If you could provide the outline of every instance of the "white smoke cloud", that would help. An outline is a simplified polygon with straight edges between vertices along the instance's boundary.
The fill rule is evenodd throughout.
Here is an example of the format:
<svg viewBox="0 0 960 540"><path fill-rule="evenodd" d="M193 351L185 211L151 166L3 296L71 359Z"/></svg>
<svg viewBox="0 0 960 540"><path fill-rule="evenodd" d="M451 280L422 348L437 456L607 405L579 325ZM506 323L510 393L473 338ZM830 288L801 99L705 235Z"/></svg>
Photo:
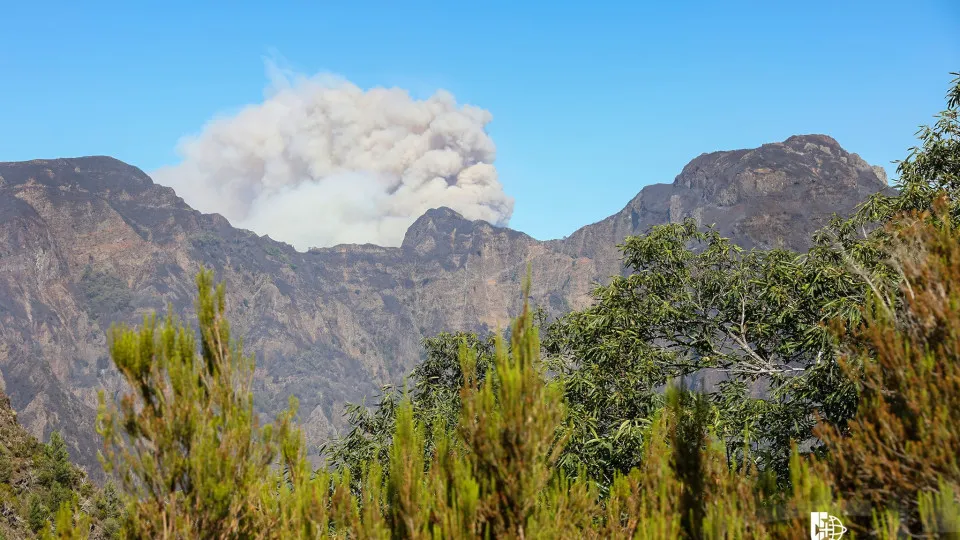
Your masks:
<svg viewBox="0 0 960 540"><path fill-rule="evenodd" d="M409 225L430 208L448 206L470 219L479 219L505 226L512 215L513 199L505 194L494 167L495 145L484 129L493 117L488 111L468 105L459 107L451 93L439 91L426 100L415 100L403 89L376 88L365 91L344 80L330 76L303 77L286 75L273 68L271 89L263 103L249 106L234 115L211 120L199 135L183 139L177 147L182 163L153 172L156 182L172 187L189 204L200 211L221 213L235 225L289 243L301 250L344 243L373 243L386 246L399 246Z"/></svg>

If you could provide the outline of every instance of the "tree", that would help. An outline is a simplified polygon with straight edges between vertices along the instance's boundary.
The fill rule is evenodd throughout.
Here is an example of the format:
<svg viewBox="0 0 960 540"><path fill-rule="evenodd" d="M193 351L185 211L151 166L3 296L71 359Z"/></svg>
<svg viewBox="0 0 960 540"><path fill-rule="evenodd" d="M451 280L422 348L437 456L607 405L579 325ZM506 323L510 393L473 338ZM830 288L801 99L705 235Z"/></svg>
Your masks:
<svg viewBox="0 0 960 540"><path fill-rule="evenodd" d="M134 497L127 527L135 536L165 538L202 531L205 537L223 538L253 536L262 530L261 514L257 511L262 484L272 478L269 469L278 456L279 449L289 435L288 423L260 428L254 412L251 385L254 360L243 355L241 345L231 339L229 323L225 318L225 292L222 284L214 290L211 273L202 270L197 277L198 299L196 304L199 327L199 352L194 334L170 315L161 327L154 316L147 317L139 332L120 326L111 330L110 355L130 389L116 404L107 402L101 392L98 430L104 439L104 465L108 473L114 473L125 492Z"/></svg>
<svg viewBox="0 0 960 540"><path fill-rule="evenodd" d="M823 257L800 255L781 250L745 252L712 230L700 231L692 220L681 223L653 227L647 235L628 238L623 246L624 262L633 272L595 290L595 305L559 319L548 331L546 346L552 366L564 381L567 400L574 415L571 452L565 459L569 466L586 466L591 476L609 482L616 472L624 473L639 464L643 430L662 401L662 387L672 379L688 379L701 384L718 408L714 427L733 452L751 444L756 459L786 477L792 440L810 440L816 408L832 421L846 420L855 411L856 395L834 362L835 341L823 324L835 317L855 317L865 286L859 276Z"/></svg>
<svg viewBox="0 0 960 540"><path fill-rule="evenodd" d="M29 526L34 533L39 532L47 523L50 517L50 510L48 506L44 504L42 499L39 495L35 494L29 498L27 517Z"/></svg>
<svg viewBox="0 0 960 540"><path fill-rule="evenodd" d="M424 359L414 367L408 378L409 399L415 419L423 425L426 432L431 433L436 429L455 430L461 410L460 394L465 383L461 365L461 349L464 345L476 354L475 377L481 386L494 362L496 338L492 335L482 339L475 334L466 332L444 333L423 340ZM348 469L358 483L364 466L375 458L385 470L389 470L389 453L396 424L397 409L404 395L392 386L384 386L378 402L371 409L362 404L349 404L346 409L350 430L347 435L322 447L321 452L332 467ZM427 459L433 454L433 437L427 437L424 450Z"/></svg>
<svg viewBox="0 0 960 540"><path fill-rule="evenodd" d="M71 500L75 491L79 486L81 477L71 463L66 444L60 433L55 431L51 434L50 442L43 447L43 453L39 456L38 473L38 481L47 491L49 495L46 501L48 507L52 509L58 509L63 503Z"/></svg>

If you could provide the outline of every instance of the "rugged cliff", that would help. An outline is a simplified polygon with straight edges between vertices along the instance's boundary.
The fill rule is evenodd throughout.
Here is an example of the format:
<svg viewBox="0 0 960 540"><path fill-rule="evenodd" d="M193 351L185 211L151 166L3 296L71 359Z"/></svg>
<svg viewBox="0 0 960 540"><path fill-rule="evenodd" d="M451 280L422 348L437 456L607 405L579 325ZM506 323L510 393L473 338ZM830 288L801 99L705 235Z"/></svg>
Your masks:
<svg viewBox="0 0 960 540"><path fill-rule="evenodd" d="M756 149L714 152L700 155L683 168L672 184L656 184L647 186L617 214L578 230L566 239L547 243L562 252L596 260L599 268L615 268L620 255L615 247L625 236L642 233L653 225L693 218L703 225L715 225L722 234L733 239L741 246L766 248L781 247L801 251L808 249L811 234L828 222L833 214L845 215L872 193L888 188L886 174L881 167L871 166L856 154L847 152L833 138L823 135L792 136L783 142L766 144Z"/></svg>
<svg viewBox="0 0 960 540"><path fill-rule="evenodd" d="M376 394L380 384L399 381L420 357L420 339L443 330L489 330L503 325L519 306L520 283L529 264L533 267L533 299L556 314L587 304L593 283L621 271L616 245L627 235L641 233L653 224L693 217L747 246L806 248L809 234L835 213L846 213L869 194L885 188L885 176L827 136L799 136L756 149L704 154L689 163L673 183L647 186L618 214L578 230L567 239L542 242L516 231L467 220L447 208L430 210L410 227L400 248L350 244L300 253L288 245L231 226L223 217L195 212L169 188L155 184L141 170L104 156L0 164L0 366L2 385L27 428L44 438L53 429L63 430L76 458L96 475L94 422L97 389L117 393L119 382L107 355L107 329L115 322L137 323L150 311L192 312L194 274L202 266L211 267L228 285L229 315L249 352L257 356L256 396L259 409L270 417L285 405L290 394L298 396L309 441L318 443L341 425L342 404Z"/></svg>

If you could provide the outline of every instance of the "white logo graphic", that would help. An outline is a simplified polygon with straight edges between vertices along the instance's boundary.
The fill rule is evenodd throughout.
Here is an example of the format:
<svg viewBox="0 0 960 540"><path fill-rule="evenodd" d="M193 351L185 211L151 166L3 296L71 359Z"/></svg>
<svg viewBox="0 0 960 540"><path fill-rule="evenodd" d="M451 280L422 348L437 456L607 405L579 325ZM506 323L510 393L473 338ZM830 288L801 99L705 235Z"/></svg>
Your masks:
<svg viewBox="0 0 960 540"><path fill-rule="evenodd" d="M838 540L847 530L838 518L825 512L811 512L810 519L811 540Z"/></svg>

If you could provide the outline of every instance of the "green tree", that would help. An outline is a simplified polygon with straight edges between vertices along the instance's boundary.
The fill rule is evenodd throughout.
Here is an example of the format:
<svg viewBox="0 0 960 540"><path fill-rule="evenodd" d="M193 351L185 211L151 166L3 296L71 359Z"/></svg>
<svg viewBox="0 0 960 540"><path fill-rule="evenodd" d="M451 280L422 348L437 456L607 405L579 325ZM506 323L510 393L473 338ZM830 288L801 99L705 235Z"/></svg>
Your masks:
<svg viewBox="0 0 960 540"><path fill-rule="evenodd" d="M30 497L28 505L27 518L30 529L34 532L39 532L47 523L51 515L51 511L38 494L35 494Z"/></svg>
<svg viewBox="0 0 960 540"><path fill-rule="evenodd" d="M43 447L43 452L38 457L38 481L45 488L48 495L46 502L49 508L57 509L65 502L69 501L74 495L75 490L80 487L81 477L70 461L69 453L65 442L59 432L52 432L50 442Z"/></svg>
<svg viewBox="0 0 960 540"><path fill-rule="evenodd" d="M715 417L716 430L734 454L749 444L756 459L786 476L792 440L810 440L815 408L832 421L846 420L856 408L856 394L834 362L835 341L823 324L835 317L857 317L856 305L865 290L862 278L825 259L778 250L745 252L712 230L699 231L693 221L653 227L647 235L628 238L623 246L624 262L633 272L595 290L595 305L561 318L549 329L546 347L553 368L564 382L573 426L571 450L564 460L568 467L585 466L592 477L609 482L616 472L624 473L639 465L643 434L654 411L662 405L662 389L669 380L687 380L701 385L719 409Z"/></svg>
<svg viewBox="0 0 960 540"><path fill-rule="evenodd" d="M40 482L46 485L59 484L68 486L72 486L78 478L73 467L70 462L69 453L65 441L59 432L55 431L51 435L49 443L45 446L40 473Z"/></svg>
<svg viewBox="0 0 960 540"><path fill-rule="evenodd" d="M202 531L205 538L237 538L257 535L263 525L258 509L262 483L271 478L270 467L278 456L278 448L288 435L288 423L260 427L254 413L251 386L254 359L244 356L240 344L231 338L229 322L224 318L225 294L223 286L213 287L211 273L202 270L197 277L198 299L196 304L199 327L199 352L194 334L169 315L161 327L153 316L146 318L139 332L120 326L111 331L111 357L131 389L116 404L107 402L101 392L98 428L104 439L104 466L133 498L127 527L137 537L167 538Z"/></svg>
<svg viewBox="0 0 960 540"><path fill-rule="evenodd" d="M423 340L424 354L423 360L415 366L408 377L409 397L414 416L428 434L437 429L456 429L461 409L460 395L464 384L464 379L460 361L463 344L476 355L475 378L481 386L494 362L495 337L491 335L481 340L476 334L466 332L444 333ZM397 408L404 395L391 386L383 386L378 402L371 409L362 404L347 405L346 412L348 423L351 427L346 436L324 445L320 450L332 467L348 468L353 478L359 480L365 466L375 458L385 470L389 470L389 453L396 424ZM434 452L434 437L426 437L424 451L427 458Z"/></svg>
<svg viewBox="0 0 960 540"><path fill-rule="evenodd" d="M477 355L462 345L461 360L464 388L460 396L463 404L459 429L473 475L480 487L481 535L516 537L523 538L537 506L538 497L548 485L563 441L556 441L556 430L564 416L561 386L545 382L541 372L539 336L527 303L514 324L509 352L501 339L496 342L494 379L481 386L477 373Z"/></svg>

